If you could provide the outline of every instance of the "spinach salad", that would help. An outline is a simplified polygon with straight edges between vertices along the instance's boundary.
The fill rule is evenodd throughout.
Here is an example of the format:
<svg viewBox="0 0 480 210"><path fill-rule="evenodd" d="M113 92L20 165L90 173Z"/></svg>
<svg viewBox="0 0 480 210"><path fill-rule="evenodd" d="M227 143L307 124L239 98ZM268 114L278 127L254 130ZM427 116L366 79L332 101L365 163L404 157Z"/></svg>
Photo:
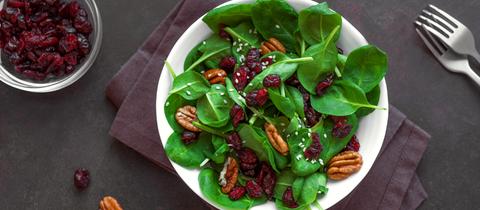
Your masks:
<svg viewBox="0 0 480 210"><path fill-rule="evenodd" d="M167 121L174 131L170 136L165 147L166 153L171 160L185 168L201 170L198 179L203 196L225 209L248 209L272 200L278 209L309 209L312 205L321 208L316 199L328 192L326 185L328 180L342 180L357 172L362 167L362 158L358 152L360 145L356 135L360 119L377 109L385 109L377 106L380 96L380 83L387 71L387 56L383 51L372 45L361 46L345 56L337 47L342 25L342 16L330 9L326 3L317 4L298 12L284 0L259 0L250 4L232 4L213 9L202 19L214 32L209 38L193 47L184 63L184 73L176 75L167 61L167 66L174 80L169 96L164 106Z"/></svg>

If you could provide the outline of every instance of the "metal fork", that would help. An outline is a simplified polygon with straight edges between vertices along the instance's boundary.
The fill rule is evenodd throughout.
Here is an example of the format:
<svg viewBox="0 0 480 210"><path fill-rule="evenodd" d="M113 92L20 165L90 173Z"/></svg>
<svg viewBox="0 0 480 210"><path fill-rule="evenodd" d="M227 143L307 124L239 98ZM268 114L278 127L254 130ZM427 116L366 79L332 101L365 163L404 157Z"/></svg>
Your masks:
<svg viewBox="0 0 480 210"><path fill-rule="evenodd" d="M431 33L436 37L446 44L451 49L459 54L468 55L474 57L480 64L480 55L475 46L475 40L473 35L471 31L464 25L459 21L453 17L442 10L433 5L429 4L428 7L432 12L431 12L426 9L422 10L422 13L419 17L419 19L430 24L431 25L424 24L425 29Z"/></svg>
<svg viewBox="0 0 480 210"><path fill-rule="evenodd" d="M433 36L428 29L426 24L421 23L417 21L414 22L417 26L416 30L418 34L424 42L428 48L442 65L447 69L453 72L458 73L462 73L467 75L475 82L480 86L480 78L471 68L467 56L455 53L452 49L446 46L440 41L433 37Z"/></svg>

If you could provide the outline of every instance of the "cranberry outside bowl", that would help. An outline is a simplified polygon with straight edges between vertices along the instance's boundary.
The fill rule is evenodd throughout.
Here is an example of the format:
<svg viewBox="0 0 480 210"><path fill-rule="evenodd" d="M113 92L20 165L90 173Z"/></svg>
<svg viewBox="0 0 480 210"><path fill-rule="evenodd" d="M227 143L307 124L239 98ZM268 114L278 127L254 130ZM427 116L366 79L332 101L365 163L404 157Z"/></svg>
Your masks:
<svg viewBox="0 0 480 210"><path fill-rule="evenodd" d="M388 110L377 110L361 120L359 129L356 134L362 145L360 151L364 161L363 166L359 172L354 174L347 179L338 182L330 180L327 184L329 191L325 196L319 197L318 201L323 208L329 208L336 204L353 191L368 173L379 153L383 143L386 131L388 118ZM190 50L213 33L203 21L201 17L189 27L176 43L167 59L178 75L183 71L183 64L186 57ZM169 136L173 131L168 124L163 108L173 81L165 65L160 76L157 92L156 106L157 124L162 143L165 146ZM367 44L366 40L358 30L345 19L343 19L341 35L338 43L338 47L342 48L346 54L356 48ZM207 199L202 195L198 181L198 177L200 170L192 170L184 168L171 161L171 163L184 182L199 196L214 206L219 207ZM383 107L388 109L389 105L388 99L387 86L385 80L380 83L381 91L380 101L378 106ZM287 0L297 11L319 3L309 0ZM275 202L267 202L266 204L255 207L251 209L275 209ZM222 5L237 3L250 3L254 1L250 0L232 0Z"/></svg>
<svg viewBox="0 0 480 210"><path fill-rule="evenodd" d="M29 92L40 93L44 93L56 91L64 88L72 84L83 76L90 68L93 64L100 51L103 31L101 18L99 10L96 4L95 0L77 0L81 8L83 8L87 14L92 29L88 39L90 46L90 51L80 60L78 60L78 64L74 66L74 70L70 73L65 75L56 77L50 76L43 80L35 80L27 78L19 73L15 71L15 69L3 52L0 52L0 81L14 88ZM6 8L6 0L0 2L0 8ZM74 0L65 0L68 3Z"/></svg>

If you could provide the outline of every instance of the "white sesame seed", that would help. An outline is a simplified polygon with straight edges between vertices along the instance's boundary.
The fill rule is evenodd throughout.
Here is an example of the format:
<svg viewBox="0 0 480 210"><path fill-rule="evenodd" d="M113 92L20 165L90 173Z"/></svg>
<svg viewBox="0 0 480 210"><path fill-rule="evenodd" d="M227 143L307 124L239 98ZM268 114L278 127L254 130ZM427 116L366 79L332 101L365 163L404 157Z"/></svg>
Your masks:
<svg viewBox="0 0 480 210"><path fill-rule="evenodd" d="M245 97L246 97L246 93L244 92L241 94Z"/></svg>
<svg viewBox="0 0 480 210"><path fill-rule="evenodd" d="M242 100L243 98L240 96L238 96L238 99Z"/></svg>
<svg viewBox="0 0 480 210"><path fill-rule="evenodd" d="M295 135L298 136L298 132L296 130Z"/></svg>
<svg viewBox="0 0 480 210"><path fill-rule="evenodd" d="M311 133L308 133L308 137L311 137Z"/></svg>
<svg viewBox="0 0 480 210"><path fill-rule="evenodd" d="M312 130L312 129L308 129L308 130L311 134Z"/></svg>
<svg viewBox="0 0 480 210"><path fill-rule="evenodd" d="M207 44L206 43L206 41L203 41L203 45Z"/></svg>
<svg viewBox="0 0 480 210"><path fill-rule="evenodd" d="M303 120L306 121L308 120L304 117Z"/></svg>
<svg viewBox="0 0 480 210"><path fill-rule="evenodd" d="M324 138L327 138L327 134L324 134Z"/></svg>
<svg viewBox="0 0 480 210"><path fill-rule="evenodd" d="M226 94L222 92L222 93L219 94L222 96L224 96Z"/></svg>
<svg viewBox="0 0 480 210"><path fill-rule="evenodd" d="M322 165L324 165L323 159L319 159L319 163Z"/></svg>
<svg viewBox="0 0 480 210"><path fill-rule="evenodd" d="M304 149L301 151L305 152L306 150L306 148L302 148Z"/></svg>
<svg viewBox="0 0 480 210"><path fill-rule="evenodd" d="M202 167L209 162L209 159L208 158L204 160L200 165L200 167Z"/></svg>
<svg viewBox="0 0 480 210"><path fill-rule="evenodd" d="M222 87L218 86L217 85L216 90L220 90L221 88Z"/></svg>
<svg viewBox="0 0 480 210"><path fill-rule="evenodd" d="M237 43L235 40L233 43L233 45L234 47Z"/></svg>
<svg viewBox="0 0 480 210"><path fill-rule="evenodd" d="M250 79L249 75L248 77L247 75L247 79Z"/></svg>
<svg viewBox="0 0 480 210"><path fill-rule="evenodd" d="M251 84L250 82L249 86L253 86L252 82Z"/></svg>
<svg viewBox="0 0 480 210"><path fill-rule="evenodd" d="M237 48L236 52L240 52L242 50L239 48Z"/></svg>
<svg viewBox="0 0 480 210"><path fill-rule="evenodd" d="M283 123L280 123L281 126L285 126L285 123L281 122Z"/></svg>
<svg viewBox="0 0 480 210"><path fill-rule="evenodd" d="M302 158L297 156L296 159L299 160Z"/></svg>
<svg viewBox="0 0 480 210"><path fill-rule="evenodd" d="M241 75L238 71L236 74L237 76L241 76Z"/></svg>
<svg viewBox="0 0 480 210"><path fill-rule="evenodd" d="M273 59L273 57L272 56L268 56L268 58Z"/></svg>
<svg viewBox="0 0 480 210"><path fill-rule="evenodd" d="M223 104L228 104L228 101L226 100L222 101L225 103Z"/></svg>
<svg viewBox="0 0 480 210"><path fill-rule="evenodd" d="M275 25L276 28L280 29L280 26L279 25Z"/></svg>
<svg viewBox="0 0 480 210"><path fill-rule="evenodd" d="M191 94L191 92L187 90L186 93L186 94L190 96Z"/></svg>
<svg viewBox="0 0 480 210"><path fill-rule="evenodd" d="M241 142L245 144L247 142L245 140Z"/></svg>
<svg viewBox="0 0 480 210"><path fill-rule="evenodd" d="M204 71L203 69L201 72L202 74L206 72Z"/></svg>
<svg viewBox="0 0 480 210"><path fill-rule="evenodd" d="M167 107L171 104L167 101L165 105Z"/></svg>
<svg viewBox="0 0 480 210"><path fill-rule="evenodd" d="M234 82L236 83L239 83L239 80L237 79L236 78Z"/></svg>
<svg viewBox="0 0 480 210"><path fill-rule="evenodd" d="M288 139L290 136L290 134L288 134L287 137Z"/></svg>
<svg viewBox="0 0 480 210"><path fill-rule="evenodd" d="M304 138L302 138L302 142L305 142L306 139Z"/></svg>
<svg viewBox="0 0 480 210"><path fill-rule="evenodd" d="M230 92L233 92L235 90L233 89L229 89Z"/></svg>
<svg viewBox="0 0 480 210"><path fill-rule="evenodd" d="M193 84L191 83L187 83L187 86L191 86Z"/></svg>
<svg viewBox="0 0 480 210"><path fill-rule="evenodd" d="M302 128L302 127L299 123L298 128Z"/></svg>

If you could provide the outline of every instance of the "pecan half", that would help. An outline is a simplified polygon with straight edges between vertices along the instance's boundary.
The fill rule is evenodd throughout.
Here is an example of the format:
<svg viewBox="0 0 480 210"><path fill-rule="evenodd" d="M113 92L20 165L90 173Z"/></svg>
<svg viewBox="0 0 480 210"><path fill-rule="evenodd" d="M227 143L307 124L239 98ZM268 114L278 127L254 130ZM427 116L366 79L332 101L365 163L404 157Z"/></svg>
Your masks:
<svg viewBox="0 0 480 210"><path fill-rule="evenodd" d="M271 37L268 41L262 43L261 47L260 47L262 55L265 55L274 51L279 51L283 53L286 53L286 50L284 46L280 41L275 38Z"/></svg>
<svg viewBox="0 0 480 210"><path fill-rule="evenodd" d="M225 78L227 77L227 73L224 70L220 69L211 69L205 72L204 73L205 78L211 83L209 84L225 84Z"/></svg>
<svg viewBox="0 0 480 210"><path fill-rule="evenodd" d="M353 174L354 173L358 172L362 166L363 162L362 157L358 152L350 151L346 151L339 154L338 154L331 159L328 164L327 174L330 179L335 180L342 180L347 178Z"/></svg>
<svg viewBox="0 0 480 210"><path fill-rule="evenodd" d="M222 187L221 189L223 193L228 194L235 186L237 182L238 176L238 166L237 161L233 158L229 157L225 163L224 168L220 174L219 180L220 184Z"/></svg>
<svg viewBox="0 0 480 210"><path fill-rule="evenodd" d="M122 210L122 208L119 204L116 199L110 196L105 196L100 202L99 206L100 210Z"/></svg>
<svg viewBox="0 0 480 210"><path fill-rule="evenodd" d="M264 128L265 126L265 131L269 140L272 145L281 155L285 156L288 154L289 150L287 143L284 141L282 137L278 132L275 126L269 123L265 123Z"/></svg>
<svg viewBox="0 0 480 210"><path fill-rule="evenodd" d="M184 128L190 131L195 132L200 132L201 130L193 125L194 124L191 123L197 119L196 112L196 108L192 106L188 105L177 109L175 116L175 118L178 124L182 126Z"/></svg>

